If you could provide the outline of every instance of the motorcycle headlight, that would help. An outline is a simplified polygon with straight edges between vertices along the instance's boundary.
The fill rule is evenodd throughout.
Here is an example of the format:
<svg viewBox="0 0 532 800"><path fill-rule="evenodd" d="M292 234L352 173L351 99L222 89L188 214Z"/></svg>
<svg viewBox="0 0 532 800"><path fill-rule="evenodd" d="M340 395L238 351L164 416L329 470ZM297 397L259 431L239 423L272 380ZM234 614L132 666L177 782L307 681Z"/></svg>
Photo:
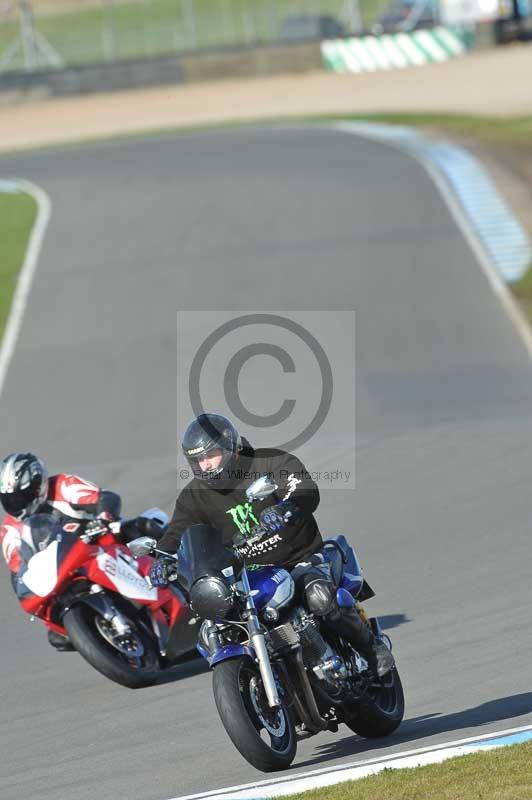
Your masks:
<svg viewBox="0 0 532 800"><path fill-rule="evenodd" d="M215 576L208 576L199 579L195 582L190 591L190 597L191 605L195 613L203 619L223 618L233 606L233 594L231 588L222 579Z"/></svg>

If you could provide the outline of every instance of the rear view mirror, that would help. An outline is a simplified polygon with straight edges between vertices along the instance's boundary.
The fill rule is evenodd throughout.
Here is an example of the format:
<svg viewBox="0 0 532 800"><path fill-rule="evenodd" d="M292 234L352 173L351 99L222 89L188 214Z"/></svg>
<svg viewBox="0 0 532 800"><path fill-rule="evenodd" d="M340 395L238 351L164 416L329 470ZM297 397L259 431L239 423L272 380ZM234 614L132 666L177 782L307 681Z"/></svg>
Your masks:
<svg viewBox="0 0 532 800"><path fill-rule="evenodd" d="M157 546L157 542L154 538L147 536L143 536L135 539L128 543L128 548L132 551L133 555L137 557L149 554Z"/></svg>
<svg viewBox="0 0 532 800"><path fill-rule="evenodd" d="M246 496L248 500L260 500L264 499L276 491L278 487L269 476L263 476L255 481L246 489Z"/></svg>

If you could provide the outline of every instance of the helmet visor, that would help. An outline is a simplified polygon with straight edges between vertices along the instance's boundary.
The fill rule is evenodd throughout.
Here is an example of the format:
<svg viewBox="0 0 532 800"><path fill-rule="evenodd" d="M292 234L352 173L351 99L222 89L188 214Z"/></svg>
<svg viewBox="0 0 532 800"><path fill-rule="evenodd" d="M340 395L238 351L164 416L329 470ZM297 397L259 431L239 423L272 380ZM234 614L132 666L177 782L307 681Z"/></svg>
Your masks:
<svg viewBox="0 0 532 800"><path fill-rule="evenodd" d="M186 454L186 457L195 478L208 481L215 480L222 472L232 457L233 452L216 447L193 455Z"/></svg>
<svg viewBox="0 0 532 800"><path fill-rule="evenodd" d="M29 487L24 490L20 490L10 493L3 493L0 497L1 502L6 512L16 518L23 517L27 507L31 505L35 500L35 490Z"/></svg>

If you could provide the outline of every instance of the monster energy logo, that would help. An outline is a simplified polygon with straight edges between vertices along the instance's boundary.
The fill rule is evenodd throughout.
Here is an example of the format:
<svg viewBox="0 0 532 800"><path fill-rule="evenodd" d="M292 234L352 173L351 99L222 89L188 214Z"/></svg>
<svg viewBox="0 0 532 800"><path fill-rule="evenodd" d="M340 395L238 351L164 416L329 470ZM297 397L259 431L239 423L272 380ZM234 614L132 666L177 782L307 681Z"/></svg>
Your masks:
<svg viewBox="0 0 532 800"><path fill-rule="evenodd" d="M233 521L241 534L250 534L255 526L259 524L259 520L255 516L250 502L246 502L245 504L240 504L228 510L226 513L231 515Z"/></svg>

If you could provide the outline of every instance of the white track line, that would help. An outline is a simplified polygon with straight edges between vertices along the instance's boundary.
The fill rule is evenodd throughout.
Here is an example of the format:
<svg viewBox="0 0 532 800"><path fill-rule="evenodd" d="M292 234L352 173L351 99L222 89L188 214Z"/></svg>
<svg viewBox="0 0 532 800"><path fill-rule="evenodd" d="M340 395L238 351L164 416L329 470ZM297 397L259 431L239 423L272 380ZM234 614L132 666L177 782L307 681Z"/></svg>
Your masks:
<svg viewBox="0 0 532 800"><path fill-rule="evenodd" d="M421 748L346 764L340 767L329 767L265 781L256 782L202 793L176 797L171 800L260 800L293 794L371 775L388 768L413 767L431 763L437 763L457 755L474 752L472 745L479 744L479 749L483 749L481 743L507 736L511 736L519 733L532 731L532 725L520 727L462 739L429 747Z"/></svg>
<svg viewBox="0 0 532 800"><path fill-rule="evenodd" d="M1 396L10 362L12 358L21 328L22 322L44 237L51 215L51 202L49 197L41 188L30 182L23 180L10 180L9 184L16 186L23 193L30 195L35 201L37 205L37 217L32 229L23 265L18 278L0 349L0 396Z"/></svg>
<svg viewBox="0 0 532 800"><path fill-rule="evenodd" d="M465 238L487 278L491 288L500 301L508 316L517 330L530 358L532 359L532 329L514 297L495 267L483 243L474 229L469 219L457 198L437 166L426 155L416 151L414 147L407 147L399 141L389 138L384 139L367 131L363 131L363 123L341 122L334 126L336 130L377 141L399 150L417 160L424 168L435 184L446 204L452 216Z"/></svg>

